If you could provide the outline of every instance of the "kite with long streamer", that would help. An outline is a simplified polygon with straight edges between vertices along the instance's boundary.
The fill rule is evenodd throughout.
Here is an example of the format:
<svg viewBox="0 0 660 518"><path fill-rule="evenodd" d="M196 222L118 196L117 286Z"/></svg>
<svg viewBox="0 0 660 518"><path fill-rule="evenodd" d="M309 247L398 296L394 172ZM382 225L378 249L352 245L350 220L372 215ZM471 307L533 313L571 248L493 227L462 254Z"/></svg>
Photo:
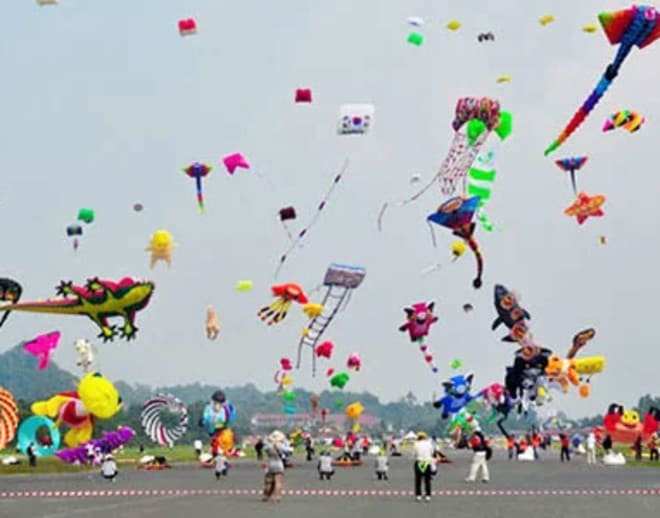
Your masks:
<svg viewBox="0 0 660 518"><path fill-rule="evenodd" d="M479 154L483 145L492 131L496 132L501 140L505 140L512 132L512 114L500 110L499 101L487 97L481 98L465 97L458 100L455 110L455 117L452 124L455 133L449 150L442 164L437 172L422 188L409 198L396 202L388 202L383 205L378 217L378 227L382 232L382 220L387 209L392 205L399 207L404 206L415 201L430 189L437 182L443 195L450 196L454 194L462 179L462 186L461 195L466 193L466 174Z"/></svg>
<svg viewBox="0 0 660 518"><path fill-rule="evenodd" d="M202 186L202 179L206 177L212 170L212 166L198 162L194 162L182 170L184 171L188 177L195 179L196 185L196 192L198 204L201 213L203 214L205 211Z"/></svg>
<svg viewBox="0 0 660 518"><path fill-rule="evenodd" d="M473 220L479 201L479 197L475 196L470 198L456 197L450 199L441 205L438 210L427 217L427 221L443 226L453 231L454 235L463 239L474 254L477 262L477 274L473 281L473 286L476 290L482 286L483 264L483 257L478 243L474 237L475 224Z"/></svg>
<svg viewBox="0 0 660 518"><path fill-rule="evenodd" d="M484 210L485 205L491 197L492 187L496 177L495 160L495 154L493 150L483 153L476 157L475 164L468 170L467 189L468 196L479 196L479 202L477 212L477 218L485 231L491 232L495 227Z"/></svg>
<svg viewBox="0 0 660 518"><path fill-rule="evenodd" d="M570 173L571 181L573 190L575 195L577 195L577 186L576 177L575 173L581 169L587 161L589 157L583 156L576 156L578 157L573 157L561 159L555 161L556 165L562 170Z"/></svg>
<svg viewBox="0 0 660 518"><path fill-rule="evenodd" d="M299 244L303 238L316 223L332 194L348 168L349 160L346 159L341 170L334 178L331 186L317 207L316 213L308 224L300 231L295 239L291 241L289 248L281 255L279 264L275 273L275 279L278 275L289 255Z"/></svg>
<svg viewBox="0 0 660 518"><path fill-rule="evenodd" d="M653 6L639 6L633 5L626 9L614 12L604 12L599 14L599 21L611 45L620 44L613 62L607 66L606 70L595 88L559 135L544 152L545 157L558 149L584 121L606 92L618 74L623 62L635 45L642 50L660 37L660 25L658 21L658 12Z"/></svg>

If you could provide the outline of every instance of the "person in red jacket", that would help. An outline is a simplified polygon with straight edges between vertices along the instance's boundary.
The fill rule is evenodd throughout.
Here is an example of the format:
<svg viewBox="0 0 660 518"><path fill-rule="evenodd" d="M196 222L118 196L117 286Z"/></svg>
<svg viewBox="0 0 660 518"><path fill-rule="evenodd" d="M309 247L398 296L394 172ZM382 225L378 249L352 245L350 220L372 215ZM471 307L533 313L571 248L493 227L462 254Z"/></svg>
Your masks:
<svg viewBox="0 0 660 518"><path fill-rule="evenodd" d="M560 454L561 462L567 461L570 462L570 452L569 448L570 444L570 441L567 435L562 433L560 436L561 452Z"/></svg>

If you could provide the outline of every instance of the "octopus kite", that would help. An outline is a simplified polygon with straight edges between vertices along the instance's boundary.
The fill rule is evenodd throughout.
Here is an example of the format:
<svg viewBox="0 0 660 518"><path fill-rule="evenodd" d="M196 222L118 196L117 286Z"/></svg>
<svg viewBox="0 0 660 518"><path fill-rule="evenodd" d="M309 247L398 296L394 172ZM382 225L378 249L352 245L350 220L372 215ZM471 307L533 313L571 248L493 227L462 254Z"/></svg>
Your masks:
<svg viewBox="0 0 660 518"><path fill-rule="evenodd" d="M441 205L436 212L427 217L427 221L432 222L452 230L454 235L463 239L474 254L477 262L477 274L473 281L473 286L476 290L482 286L483 262L483 257L478 243L474 237L475 223L472 221L479 204L480 198L475 196L470 198L456 197L450 199Z"/></svg>
<svg viewBox="0 0 660 518"><path fill-rule="evenodd" d="M604 12L599 14L599 21L611 45L620 44L614 61L608 65L598 84L561 133L544 152L545 157L558 149L584 121L606 92L618 74L623 62L635 46L642 50L660 37L660 24L657 10L651 6L639 6L633 5L627 9L610 13Z"/></svg>
<svg viewBox="0 0 660 518"><path fill-rule="evenodd" d="M292 303L307 304L308 299L303 290L297 283L285 283L285 284L275 285L271 287L271 292L277 299L271 304L260 309L258 315L261 319L269 325L280 323L285 318Z"/></svg>
<svg viewBox="0 0 660 518"><path fill-rule="evenodd" d="M102 330L98 337L111 342L118 333L128 341L136 337L138 329L135 325L136 313L147 306L153 293L154 286L152 282L137 281L131 278L124 278L117 283L111 281L94 278L88 280L84 286L73 285L71 281L67 282L62 281L56 290L59 298L42 301L15 303L0 307L0 311L21 311L43 313L78 315L86 315ZM107 322L110 317L123 317L124 323L119 332Z"/></svg>

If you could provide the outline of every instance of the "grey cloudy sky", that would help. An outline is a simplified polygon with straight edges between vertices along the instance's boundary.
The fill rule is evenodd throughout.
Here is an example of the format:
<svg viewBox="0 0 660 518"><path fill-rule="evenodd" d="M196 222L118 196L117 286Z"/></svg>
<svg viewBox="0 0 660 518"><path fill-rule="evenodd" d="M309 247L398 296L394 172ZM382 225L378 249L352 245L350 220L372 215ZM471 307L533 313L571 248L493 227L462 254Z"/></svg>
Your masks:
<svg viewBox="0 0 660 518"><path fill-rule="evenodd" d="M138 341L101 344L99 366L110 378L159 384L202 382L226 385L250 381L269 389L279 357L294 355L305 318L296 307L282 325L267 328L255 315L259 307L272 300L269 291L278 259L288 243L275 212L282 206L295 205L300 216L293 226L307 222L345 158L350 158L349 170L304 245L291 256L278 279L301 282L308 290L320 283L330 261L366 266L367 278L325 335L337 344L337 365L352 351L361 353L365 367L354 375L348 388L371 390L387 400L413 390L421 399L432 396L456 357L475 372L477 386L500 380L515 348L491 332L493 283L499 282L518 290L531 314L534 336L544 345L565 353L575 332L592 325L599 333L584 353L607 355L607 371L593 380L593 397L581 401L575 393L555 397L555 406L576 415L600 412L613 398L630 405L643 393L657 391L657 194L660 181L655 173L660 111L660 45L633 52L607 96L577 134L553 158L586 153L590 159L578 179L588 194L606 194L605 217L579 226L562 212L573 201L569 179L543 153L594 85L616 50L601 34L580 31L601 10L627 7L624 1L457 2L364 0L241 2L151 0L99 2L63 0L58 8L39 8L34 1L10 2L0 38L1 83L0 166L3 177L0 199L3 220L2 273L24 283L24 300L51 296L59 279L83 280L96 274L113 280L125 275L152 278L158 286L150 307L138 316ZM411 194L410 175L432 176L448 150L455 99L468 95L496 97L514 115L515 133L500 148L497 185L488 212L504 231L478 235L486 258L485 287L478 293L470 287L475 265L470 253L453 265L448 260L451 236L438 229L439 247L434 250L424 218L442 201L435 188L415 204L388 212L381 235L375 224L381 203ZM0 332L2 350L42 332L59 329L64 333L55 361L74 370L73 339L97 334L88 319L15 313ZM432 375L407 337L398 331L405 305L427 299L435 299L440 319L428 340L442 367L441 375ZM373 103L376 108L374 131L366 137L341 137L336 134L336 114L343 103ZM152 231L167 228L178 243L171 270L160 264L151 272L145 247ZM606 115L625 108L641 111L649 120L638 134L599 131ZM210 161L216 168L204 183L207 215L198 214L193 183L180 169L194 160ZM74 254L64 231L82 205L95 208L97 216ZM223 155L242 151L260 175L242 170L229 177L218 162ZM203 334L206 305L216 306L223 327L220 339L210 343ZM423 47L406 44L409 15L425 18ZM196 16L200 34L183 39L177 34L177 19ZM328 385L323 375L312 381L306 362L295 383L318 391ZM297 87L313 88L313 105L294 105L293 94ZM253 279L255 290L240 295L232 290L237 279ZM442 261L444 269L422 278L421 268ZM479 44L476 35L492 30L497 41ZM454 17L464 24L456 33L443 28ZM538 17L551 12L557 20L541 28ZM508 73L513 82L500 86L494 79ZM460 306L470 301L476 310L466 315ZM144 203L143 213L132 212L134 202Z"/></svg>

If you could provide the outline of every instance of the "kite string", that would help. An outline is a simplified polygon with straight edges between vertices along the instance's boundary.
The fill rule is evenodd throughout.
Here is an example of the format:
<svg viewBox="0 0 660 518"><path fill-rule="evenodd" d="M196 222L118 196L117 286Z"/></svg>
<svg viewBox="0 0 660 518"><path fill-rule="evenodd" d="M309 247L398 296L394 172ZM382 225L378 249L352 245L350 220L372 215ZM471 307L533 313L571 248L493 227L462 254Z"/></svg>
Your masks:
<svg viewBox="0 0 660 518"><path fill-rule="evenodd" d="M318 204L316 212L311 221L298 234L296 238L285 252L280 259L280 263L276 270L275 275L276 279L280 271L290 252L294 250L298 244L307 233L315 224L318 220L322 211L337 185L348 168L349 160L347 157L340 172L335 177L332 184L319 204Z"/></svg>

